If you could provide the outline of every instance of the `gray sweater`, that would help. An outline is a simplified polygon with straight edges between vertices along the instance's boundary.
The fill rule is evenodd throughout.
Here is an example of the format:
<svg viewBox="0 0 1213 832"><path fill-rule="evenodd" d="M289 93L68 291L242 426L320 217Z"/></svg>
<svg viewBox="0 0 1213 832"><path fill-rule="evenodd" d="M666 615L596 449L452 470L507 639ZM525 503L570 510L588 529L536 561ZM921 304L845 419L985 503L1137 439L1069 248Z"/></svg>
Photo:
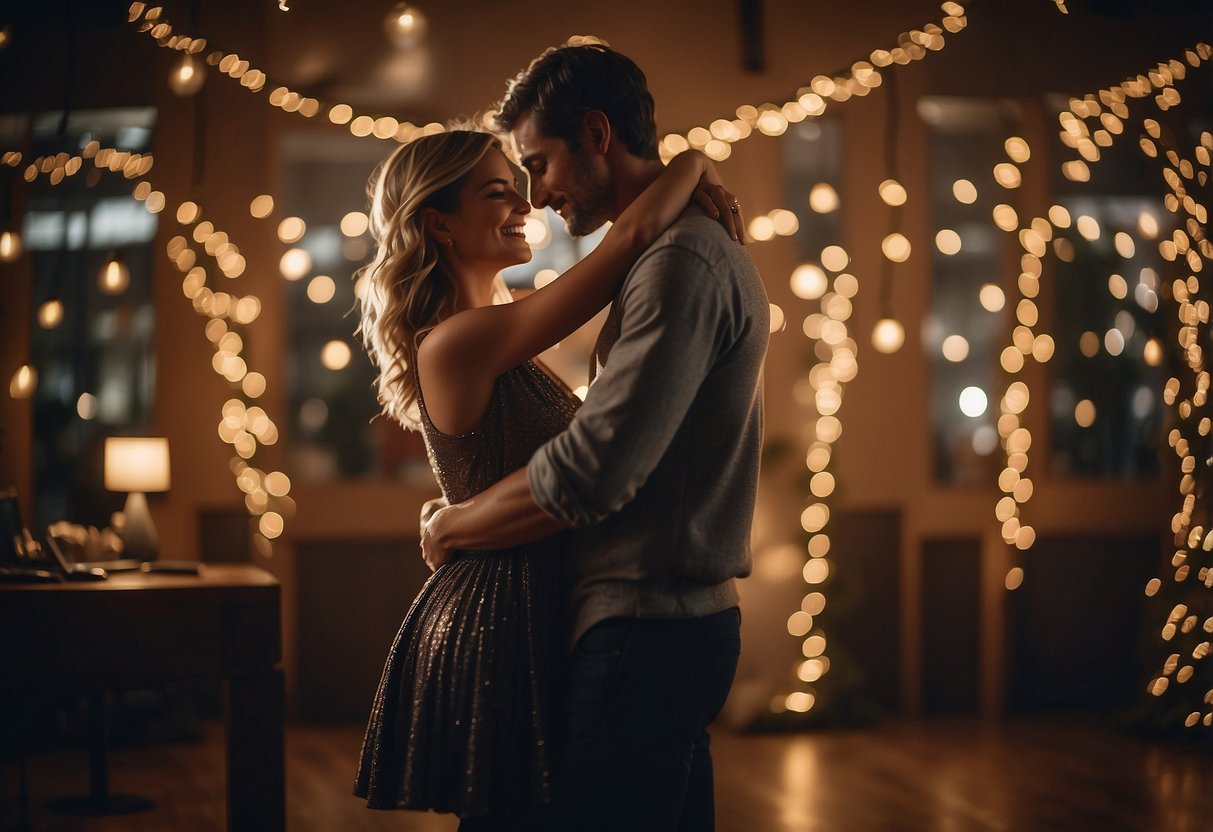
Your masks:
<svg viewBox="0 0 1213 832"><path fill-rule="evenodd" d="M761 279L749 255L714 220L688 212L647 249L628 274L595 348L598 371L584 403L569 428L536 451L527 469L531 495L546 513L572 527L565 567L573 645L591 625L611 617L696 618L738 606L735 580L751 571L749 540L757 487L762 430L761 372L769 335L769 305Z"/></svg>

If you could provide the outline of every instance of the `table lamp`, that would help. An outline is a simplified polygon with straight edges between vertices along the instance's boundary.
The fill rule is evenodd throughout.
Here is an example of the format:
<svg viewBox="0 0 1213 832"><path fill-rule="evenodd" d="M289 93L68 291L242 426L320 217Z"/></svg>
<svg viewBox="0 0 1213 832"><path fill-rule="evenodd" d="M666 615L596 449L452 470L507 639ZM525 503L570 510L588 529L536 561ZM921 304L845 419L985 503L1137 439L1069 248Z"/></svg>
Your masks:
<svg viewBox="0 0 1213 832"><path fill-rule="evenodd" d="M170 471L168 439L152 437L126 438L110 437L104 441L104 486L108 491L128 492L123 512L125 519L123 534L124 556L146 561L156 559L158 552L158 539L145 496L146 492L164 492L170 489Z"/></svg>

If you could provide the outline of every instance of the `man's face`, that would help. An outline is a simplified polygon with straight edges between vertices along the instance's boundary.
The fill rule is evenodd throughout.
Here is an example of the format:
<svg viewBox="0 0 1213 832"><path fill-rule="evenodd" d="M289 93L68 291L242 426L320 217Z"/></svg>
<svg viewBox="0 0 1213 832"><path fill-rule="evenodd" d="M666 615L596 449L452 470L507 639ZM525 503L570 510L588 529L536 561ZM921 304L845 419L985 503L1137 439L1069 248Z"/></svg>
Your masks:
<svg viewBox="0 0 1213 832"><path fill-rule="evenodd" d="M613 190L605 161L587 151L584 140L577 151L570 151L564 140L542 134L528 111L520 117L510 134L522 166L530 176L530 200L539 209L549 206L564 218L568 232L574 236L583 236L592 232L613 218Z"/></svg>

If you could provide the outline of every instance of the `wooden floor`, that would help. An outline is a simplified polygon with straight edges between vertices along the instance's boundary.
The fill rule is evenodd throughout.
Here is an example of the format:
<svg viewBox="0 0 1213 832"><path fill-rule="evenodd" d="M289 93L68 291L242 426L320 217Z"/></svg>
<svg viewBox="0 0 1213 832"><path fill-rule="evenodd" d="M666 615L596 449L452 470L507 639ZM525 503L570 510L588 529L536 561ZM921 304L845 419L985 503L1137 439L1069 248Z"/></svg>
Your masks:
<svg viewBox="0 0 1213 832"><path fill-rule="evenodd" d="M1213 829L1213 744L1199 749L1141 741L1106 729L1059 721L1013 721L991 726L971 719L890 724L875 730L782 735L739 735L717 730L714 742L717 777L718 829L722 832L977 832L1004 830L1199 832ZM87 792L87 760L82 750L38 754L29 764L34 830L185 832L224 829L224 777L220 725L210 725L201 744L160 745L141 750L115 750L110 757L112 790L140 794L157 802L153 810L129 817L73 818L50 814L44 803L53 796ZM356 832L360 830L406 830L451 832L454 821L431 814L371 812L349 793L362 728L355 726L291 726L287 738L288 819L291 832ZM0 830L16 829L17 770L10 763L0 773Z"/></svg>

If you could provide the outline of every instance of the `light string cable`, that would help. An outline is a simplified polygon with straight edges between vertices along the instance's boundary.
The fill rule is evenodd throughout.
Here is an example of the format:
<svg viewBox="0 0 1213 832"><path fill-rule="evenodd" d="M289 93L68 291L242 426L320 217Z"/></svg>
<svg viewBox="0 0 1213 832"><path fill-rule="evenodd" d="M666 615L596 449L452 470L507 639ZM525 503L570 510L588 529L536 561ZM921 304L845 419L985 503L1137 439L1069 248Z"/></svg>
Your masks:
<svg viewBox="0 0 1213 832"><path fill-rule="evenodd" d="M273 106L305 118L313 118L323 110L332 124L346 125L354 136L406 142L423 135L443 132L445 127L438 123L419 125L390 116L355 115L353 108L344 103L328 104L290 89L284 85L273 85L267 101ZM133 2L128 11L128 21L150 37L162 48L198 55L207 49L208 39L176 33L173 26L167 19L161 6L148 8L145 2ZM251 66L249 61L236 54L213 49L206 55L205 64L234 79L251 92L256 93L270 85L270 80L264 71Z"/></svg>
<svg viewBox="0 0 1213 832"><path fill-rule="evenodd" d="M897 45L891 49L877 49L833 73L816 75L790 98L781 104L742 105L736 109L734 118L718 118L709 124L666 135L659 143L659 151L664 161L689 148L699 149L715 161L722 161L731 155L731 145L750 137L756 131L768 136L782 135L790 124L824 115L831 101L841 103L855 96L864 97L883 83L883 70L891 70L894 65L904 65L925 58L928 53L943 50L945 43L945 33L957 34L968 26L965 5L949 0L941 5L944 18L900 34Z"/></svg>
<svg viewBox="0 0 1213 832"><path fill-rule="evenodd" d="M1186 225L1158 244L1163 259L1188 267L1188 279L1176 278L1171 287L1180 324L1177 344L1191 374L1185 385L1178 376L1168 379L1163 391L1164 402L1175 409L1177 422L1167 439L1180 461L1182 506L1172 519L1176 550L1171 562L1177 584L1189 580L1195 558L1213 550L1208 507L1202 503L1204 482L1193 446L1198 445L1207 470L1211 419L1200 415L1207 404L1209 379L1199 341L1199 326L1209 324L1209 302L1202 298L1198 274L1213 255L1206 233L1208 204L1196 200L1185 181L1195 179L1204 188L1208 183L1208 171L1196 171L1190 160L1180 158L1173 141L1168 141L1162 175L1170 190L1163 202L1171 213L1187 212ZM1007 455L1007 466L999 475L1000 498L995 512L1005 541L1021 552L1030 549L1036 540L1035 530L1022 522L1022 512L1033 495L1032 481L1025 476L1033 437L1020 420L1032 396L1028 384L1017 378L1028 355L1042 363L1052 356L1052 339L1032 332L1039 318L1033 299L1039 291L1042 261L1055 230L1071 227L1071 216L1057 204L1017 232L1022 251L1019 301L1013 342L999 359L1010 380L1000 404L999 432ZM1213 56L1213 48L1202 42L1184 51L1185 61L1173 59L1096 94L1073 99L1059 117L1062 142L1080 156L1062 163L1063 176L1075 182L1089 182L1092 168L1125 131L1131 100L1152 97L1161 112L1177 108L1182 100L1175 83ZM1189 604L1179 603L1167 612L1160 634L1165 643L1188 635L1187 659L1179 652L1171 653L1149 683L1148 691L1157 697L1167 693L1173 678L1181 685L1193 678L1196 664L1209 654L1213 615L1201 622ZM1160 123L1146 116L1138 144L1146 156L1159 157ZM1185 726L1213 724L1213 687L1203 695L1204 715L1199 706L1186 714ZM996 207L995 221L1004 231L1013 232L1019 225L1007 206ZM1207 131L1195 151L1196 159L1207 169L1213 138ZM1200 561L1195 576L1204 589L1213 588L1213 567ZM1007 575L1007 589L1015 589L1023 579L1023 565L1015 565ZM1004 187L1013 187L1019 176L996 170L996 177ZM1157 577L1147 582L1146 595L1155 596L1163 584ZM1026 142L1020 159L1008 139L1008 152L1015 161L1026 161ZM1085 122L1095 118L1099 127L1093 132ZM1130 251L1133 238L1126 236L1125 251Z"/></svg>
<svg viewBox="0 0 1213 832"><path fill-rule="evenodd" d="M1185 727L1213 726L1213 683L1208 662L1213 624L1213 516L1207 492L1213 461L1213 444L1209 400L1210 377L1203 348L1210 334L1210 296L1200 278L1205 264L1213 261L1213 246L1207 236L1210 154L1213 149L1213 134L1204 131L1192 152L1196 162L1180 156L1178 136L1184 134L1185 122L1173 117L1167 126L1152 118L1144 118L1139 145L1146 156L1155 159L1168 190L1163 202L1170 213L1188 215L1159 246L1160 255L1177 269L1170 293L1176 304L1178 354L1189 373L1176 372L1164 387L1164 402L1173 409L1174 427L1168 432L1168 444L1178 460L1180 508L1171 519L1174 551L1170 562L1177 603L1170 606L1157 633L1169 652L1146 686L1150 695L1167 699L1183 714ZM1157 597L1165 585L1161 576L1149 579L1145 589L1147 597ZM1188 685L1203 670L1201 686ZM1177 99L1159 101L1171 110Z"/></svg>

